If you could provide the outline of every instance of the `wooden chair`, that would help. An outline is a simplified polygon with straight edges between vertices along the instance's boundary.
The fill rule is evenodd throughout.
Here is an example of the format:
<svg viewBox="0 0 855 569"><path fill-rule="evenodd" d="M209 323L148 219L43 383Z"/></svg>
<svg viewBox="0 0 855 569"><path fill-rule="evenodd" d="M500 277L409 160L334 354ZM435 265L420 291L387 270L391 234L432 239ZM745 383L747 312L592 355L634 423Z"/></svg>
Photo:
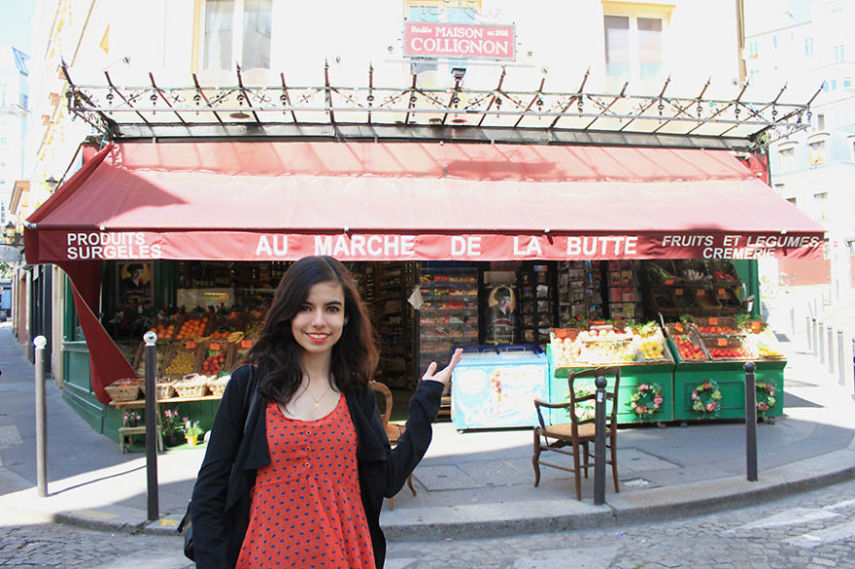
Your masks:
<svg viewBox="0 0 855 569"><path fill-rule="evenodd" d="M611 465L615 492L619 492L616 446L617 442L617 396L620 379L620 369L616 367L590 369L571 373L568 379L569 391L569 401L562 403L549 403L539 399L534 400L538 416L539 425L533 429L534 449L532 462L535 473L534 486L538 486L540 478L540 465L566 470L574 473L577 500L581 500L581 470L584 469L585 478L588 478L588 469L594 465L590 460L589 444L594 443L595 433L595 418L593 412L593 404L596 400L596 388L591 380L591 394L577 395L576 391L579 387L577 380L581 378L595 378L601 376L614 379L606 385L606 445L610 456L605 463ZM544 409L565 409L570 417L570 422L547 425L542 414ZM542 461L539 455L546 451L552 451L572 457L573 467ZM591 416L581 417L577 415L577 405L591 400ZM580 462L580 450L584 458Z"/></svg>
<svg viewBox="0 0 855 569"><path fill-rule="evenodd" d="M404 426L390 422L393 405L393 399L391 391L386 385L380 382L372 380L369 383L374 392L380 394L384 400L384 405L381 414L383 425L388 439L391 445L395 446L399 438L405 430ZM417 494L414 487L412 473L408 477L407 483L413 495ZM394 498L389 498L389 504L390 510L394 508Z"/></svg>

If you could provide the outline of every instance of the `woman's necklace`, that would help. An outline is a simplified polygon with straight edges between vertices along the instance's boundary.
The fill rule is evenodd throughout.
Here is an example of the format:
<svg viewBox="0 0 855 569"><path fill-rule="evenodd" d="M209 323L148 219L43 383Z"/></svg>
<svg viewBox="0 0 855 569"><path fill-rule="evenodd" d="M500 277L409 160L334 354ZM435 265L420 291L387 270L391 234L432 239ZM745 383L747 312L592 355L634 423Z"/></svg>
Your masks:
<svg viewBox="0 0 855 569"><path fill-rule="evenodd" d="M328 382L327 387L325 391L317 398L310 392L309 388L311 384L311 380L309 380L303 393L307 393L314 403L314 408L319 408L321 402L331 390Z"/></svg>

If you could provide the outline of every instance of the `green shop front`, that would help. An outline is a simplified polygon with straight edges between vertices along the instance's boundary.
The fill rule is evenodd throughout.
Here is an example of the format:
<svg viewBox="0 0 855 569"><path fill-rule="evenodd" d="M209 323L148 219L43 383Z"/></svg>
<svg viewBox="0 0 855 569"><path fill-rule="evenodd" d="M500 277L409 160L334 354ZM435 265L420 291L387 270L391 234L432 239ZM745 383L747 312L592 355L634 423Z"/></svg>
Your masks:
<svg viewBox="0 0 855 569"><path fill-rule="evenodd" d="M327 254L350 264L373 311L385 352L378 379L407 394L428 359L443 360L454 345L524 345L547 349L551 395L561 399L568 369L615 362L624 366L622 397L628 402L642 385L657 385L661 421L695 419L686 409L686 394L706 378L716 379L726 404L718 417L741 416L736 404L744 357L713 357L705 344L705 363L683 361L667 328L688 316L705 320L757 313L745 300L759 297L755 258L763 256L813 256L821 249L824 231L781 198L728 150L555 145L417 142L193 141L117 141L84 148L84 166L27 220L26 249L28 263L55 263L67 272L68 305L63 352L67 400L97 429L115 438L125 410L140 406L140 398L118 402L107 390L142 377L141 336L148 328L158 332L158 378L183 383L184 392L163 390L161 402L209 428L227 373L253 343L274 287L290 262L306 255ZM556 330L580 344L574 361L557 359ZM731 333L697 338L737 343L749 338L741 327ZM767 370L780 393L782 361L772 358ZM624 422L638 421L628 408L621 415Z"/></svg>

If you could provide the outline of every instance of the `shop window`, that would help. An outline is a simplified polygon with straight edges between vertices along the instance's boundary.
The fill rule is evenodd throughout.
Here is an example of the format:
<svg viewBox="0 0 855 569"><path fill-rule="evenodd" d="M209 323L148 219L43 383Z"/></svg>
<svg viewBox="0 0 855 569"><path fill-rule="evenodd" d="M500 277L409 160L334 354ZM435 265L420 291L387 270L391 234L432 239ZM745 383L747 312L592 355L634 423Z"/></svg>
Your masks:
<svg viewBox="0 0 855 569"><path fill-rule="evenodd" d="M663 17L654 14L648 15L625 14L627 15L604 15L604 26L606 70L609 76L625 79L655 79L662 70L664 60L663 34L665 21Z"/></svg>
<svg viewBox="0 0 855 569"><path fill-rule="evenodd" d="M780 166L781 172L791 172L795 170L795 146L788 146L779 150Z"/></svg>
<svg viewBox="0 0 855 569"><path fill-rule="evenodd" d="M813 38L805 38L804 41L804 54L807 58L814 54L814 42Z"/></svg>
<svg viewBox="0 0 855 569"><path fill-rule="evenodd" d="M827 215L828 193L826 192L814 193L814 202L816 214L817 219L822 221L827 219Z"/></svg>
<svg viewBox="0 0 855 569"><path fill-rule="evenodd" d="M827 160L827 145L825 140L818 140L813 142L809 143L809 161L812 168L824 164Z"/></svg>
<svg viewBox="0 0 855 569"><path fill-rule="evenodd" d="M233 69L236 62L244 69L259 68L270 68L272 19L272 0L205 0L203 7L202 21L203 25L201 40L202 69Z"/></svg>

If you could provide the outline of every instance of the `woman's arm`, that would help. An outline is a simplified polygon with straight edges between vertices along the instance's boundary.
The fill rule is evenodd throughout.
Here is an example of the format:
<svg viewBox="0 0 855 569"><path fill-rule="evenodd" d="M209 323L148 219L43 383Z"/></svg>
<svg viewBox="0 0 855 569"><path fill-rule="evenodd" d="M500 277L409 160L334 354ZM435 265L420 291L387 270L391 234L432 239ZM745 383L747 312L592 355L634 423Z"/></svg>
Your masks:
<svg viewBox="0 0 855 569"><path fill-rule="evenodd" d="M200 569L218 569L227 567L227 534L225 524L225 506L230 472L242 438L245 420L245 396L251 374L250 368L245 366L235 371L227 385L216 414L207 449L193 491L191 505L196 566Z"/></svg>

